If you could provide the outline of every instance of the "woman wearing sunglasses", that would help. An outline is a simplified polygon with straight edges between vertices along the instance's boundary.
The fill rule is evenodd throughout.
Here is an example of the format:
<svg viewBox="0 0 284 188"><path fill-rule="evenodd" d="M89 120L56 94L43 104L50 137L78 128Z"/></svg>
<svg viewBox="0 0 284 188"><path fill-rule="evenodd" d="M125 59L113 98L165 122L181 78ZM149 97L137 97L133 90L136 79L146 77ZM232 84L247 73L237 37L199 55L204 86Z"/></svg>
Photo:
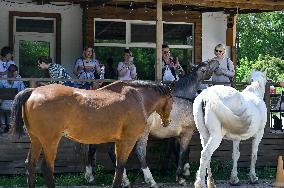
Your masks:
<svg viewBox="0 0 284 188"><path fill-rule="evenodd" d="M162 71L163 81L176 81L180 78L179 77L184 75L185 73L179 62L177 57L171 57L169 46L167 44L163 44L162 47L162 55L163 67Z"/></svg>
<svg viewBox="0 0 284 188"><path fill-rule="evenodd" d="M212 76L212 81L215 82L231 82L235 75L234 65L232 61L229 58L225 57L225 48L223 44L219 44L215 46L214 51L215 57L213 58L219 61L219 66L215 71ZM223 84L226 85L232 85L230 84Z"/></svg>

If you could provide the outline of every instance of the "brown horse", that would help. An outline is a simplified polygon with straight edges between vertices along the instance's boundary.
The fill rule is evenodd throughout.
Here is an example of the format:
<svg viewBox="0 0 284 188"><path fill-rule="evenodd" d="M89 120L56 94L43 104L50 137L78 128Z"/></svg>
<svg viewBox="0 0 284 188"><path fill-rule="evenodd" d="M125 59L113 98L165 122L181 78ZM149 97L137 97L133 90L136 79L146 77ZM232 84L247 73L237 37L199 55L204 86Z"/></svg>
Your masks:
<svg viewBox="0 0 284 188"><path fill-rule="evenodd" d="M55 187L53 179L54 163L60 138L64 136L75 141L86 144L97 144L109 142L114 142L116 148L117 166L113 183L113 187L122 187L122 174L129 155L138 138L142 135L146 127L147 116L156 110L162 117L164 123L168 124L172 103L172 98L169 94L170 92L167 87L149 82L143 82L139 81L126 83L119 81L95 91L91 91L83 90L56 84L41 87L34 89L26 89L19 93L15 98L12 108L11 116L12 118L12 132L20 136L24 133L23 124L24 123L30 138L31 144L27 160L27 166L28 184L29 188L34 188L35 167L41 152L43 149L44 157L42 165L42 169L45 182L49 188Z"/></svg>

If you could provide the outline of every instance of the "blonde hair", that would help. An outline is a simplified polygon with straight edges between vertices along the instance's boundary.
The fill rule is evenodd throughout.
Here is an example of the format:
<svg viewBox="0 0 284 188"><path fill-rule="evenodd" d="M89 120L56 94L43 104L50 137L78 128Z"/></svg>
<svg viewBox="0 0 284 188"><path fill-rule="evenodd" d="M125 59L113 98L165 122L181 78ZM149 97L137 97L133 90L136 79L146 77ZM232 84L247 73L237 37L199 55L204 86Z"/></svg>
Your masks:
<svg viewBox="0 0 284 188"><path fill-rule="evenodd" d="M225 54L225 52L226 50L224 45L222 44L217 44L214 49L214 53L217 48L218 48L223 50Z"/></svg>

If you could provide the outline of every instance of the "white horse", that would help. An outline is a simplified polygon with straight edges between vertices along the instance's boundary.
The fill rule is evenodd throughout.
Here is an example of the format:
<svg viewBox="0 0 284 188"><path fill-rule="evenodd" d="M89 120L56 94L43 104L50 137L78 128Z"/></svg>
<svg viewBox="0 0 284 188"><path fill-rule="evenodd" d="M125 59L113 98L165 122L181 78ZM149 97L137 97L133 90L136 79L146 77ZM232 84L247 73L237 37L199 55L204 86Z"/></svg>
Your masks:
<svg viewBox="0 0 284 188"><path fill-rule="evenodd" d="M219 146L223 138L233 140L233 168L231 173L230 184L236 184L240 181L237 176L237 162L240 156L239 147L240 141L253 137L251 162L249 175L251 183L257 183L258 178L255 172L255 165L257 158L257 153L259 144L263 136L267 118L267 111L266 106L263 100L265 91L266 79L266 72L261 72L253 70L250 78L251 84L245 88L242 92L239 92L232 87L217 85L202 91L200 95L198 95L193 104L193 113L195 122L200 134L201 143L203 148L200 159L200 166L196 175L195 188L206 187L205 181L206 169L208 174L207 181L208 187L215 187L210 167L210 163L212 154Z"/></svg>

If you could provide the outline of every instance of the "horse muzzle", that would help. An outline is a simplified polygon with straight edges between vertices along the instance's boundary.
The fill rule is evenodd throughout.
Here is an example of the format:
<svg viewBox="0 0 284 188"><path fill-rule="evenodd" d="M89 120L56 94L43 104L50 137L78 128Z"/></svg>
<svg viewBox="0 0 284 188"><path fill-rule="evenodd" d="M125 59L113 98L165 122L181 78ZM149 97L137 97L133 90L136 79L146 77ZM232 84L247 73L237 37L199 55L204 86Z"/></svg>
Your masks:
<svg viewBox="0 0 284 188"><path fill-rule="evenodd" d="M170 120L166 120L168 121L163 121L162 124L163 127L166 127L170 125Z"/></svg>

